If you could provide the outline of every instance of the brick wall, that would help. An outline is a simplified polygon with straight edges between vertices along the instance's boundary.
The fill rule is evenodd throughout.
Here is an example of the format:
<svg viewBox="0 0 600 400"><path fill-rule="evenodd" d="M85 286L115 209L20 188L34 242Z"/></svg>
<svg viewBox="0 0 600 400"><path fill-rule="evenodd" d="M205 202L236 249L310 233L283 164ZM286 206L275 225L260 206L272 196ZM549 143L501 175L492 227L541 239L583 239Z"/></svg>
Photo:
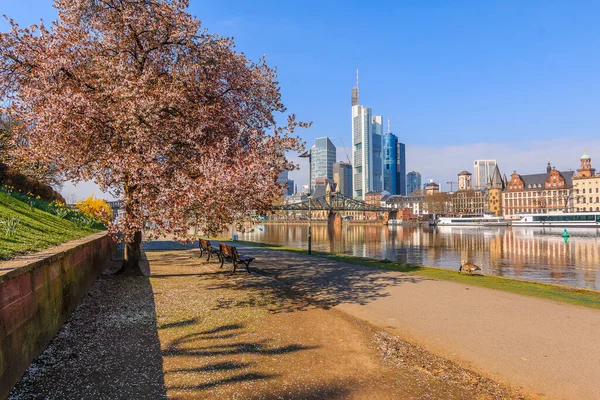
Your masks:
<svg viewBox="0 0 600 400"><path fill-rule="evenodd" d="M21 377L30 364L45 348L58 331L86 293L96 278L108 263L114 250L114 243L104 231L54 248L48 251L32 255L16 261L0 263L0 399L6 398L11 388Z"/></svg>

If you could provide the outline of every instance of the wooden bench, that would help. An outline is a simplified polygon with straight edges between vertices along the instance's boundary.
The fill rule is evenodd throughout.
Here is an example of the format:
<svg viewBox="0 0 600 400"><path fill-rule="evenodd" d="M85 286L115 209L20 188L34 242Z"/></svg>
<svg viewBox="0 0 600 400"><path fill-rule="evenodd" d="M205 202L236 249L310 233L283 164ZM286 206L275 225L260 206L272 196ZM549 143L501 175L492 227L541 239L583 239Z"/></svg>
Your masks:
<svg viewBox="0 0 600 400"><path fill-rule="evenodd" d="M221 243L220 245L220 257L221 263L220 268L222 268L224 263L225 259L231 260L233 265L233 270L231 274L234 274L238 265L240 264L244 264L248 273L250 273L249 264L256 258L250 257L246 257L240 256L235 246L226 245Z"/></svg>
<svg viewBox="0 0 600 400"><path fill-rule="evenodd" d="M217 255L220 259L219 253L220 253L219 249L213 247L210 241L211 240L203 239L199 239L199 243L200 255L201 258L203 256L204 252L207 252L207 261L210 261L211 255L213 254Z"/></svg>

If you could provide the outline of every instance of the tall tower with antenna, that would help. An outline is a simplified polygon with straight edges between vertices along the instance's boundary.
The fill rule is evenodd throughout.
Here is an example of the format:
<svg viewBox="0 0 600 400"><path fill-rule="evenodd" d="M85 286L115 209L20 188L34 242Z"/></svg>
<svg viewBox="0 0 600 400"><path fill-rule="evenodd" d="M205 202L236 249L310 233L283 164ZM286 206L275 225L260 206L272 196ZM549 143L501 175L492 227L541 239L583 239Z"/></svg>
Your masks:
<svg viewBox="0 0 600 400"><path fill-rule="evenodd" d="M358 72L358 68L356 71L356 85L353 89L352 87L352 106L359 105L359 86L358 77L359 79Z"/></svg>
<svg viewBox="0 0 600 400"><path fill-rule="evenodd" d="M371 191L383 191L382 152L383 121L381 116L374 116L371 109L361 105L359 101L358 72L357 69L356 82L356 87L352 88L352 137L353 197L360 200L364 199L365 194Z"/></svg>

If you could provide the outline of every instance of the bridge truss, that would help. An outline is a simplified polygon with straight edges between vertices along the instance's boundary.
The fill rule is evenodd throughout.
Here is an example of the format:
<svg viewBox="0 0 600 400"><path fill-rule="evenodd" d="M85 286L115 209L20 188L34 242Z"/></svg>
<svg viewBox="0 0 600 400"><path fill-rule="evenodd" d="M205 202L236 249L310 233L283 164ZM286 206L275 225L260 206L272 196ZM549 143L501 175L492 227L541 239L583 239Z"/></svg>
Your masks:
<svg viewBox="0 0 600 400"><path fill-rule="evenodd" d="M271 210L296 211L306 211L311 210L316 211L320 210L337 211L353 211L376 212L388 212L392 209L377 206L358 200L346 196L340 193L331 193L320 197L308 199L300 202L277 206L273 206Z"/></svg>

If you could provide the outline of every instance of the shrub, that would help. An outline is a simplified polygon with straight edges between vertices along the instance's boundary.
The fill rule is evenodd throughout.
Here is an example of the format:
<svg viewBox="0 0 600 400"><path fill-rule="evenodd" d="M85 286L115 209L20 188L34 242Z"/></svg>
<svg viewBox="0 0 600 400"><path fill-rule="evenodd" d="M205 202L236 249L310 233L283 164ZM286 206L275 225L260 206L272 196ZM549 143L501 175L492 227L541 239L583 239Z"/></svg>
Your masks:
<svg viewBox="0 0 600 400"><path fill-rule="evenodd" d="M101 199L96 198L94 195L92 195L86 199L82 201L77 202L76 206L80 211L83 214L94 219L101 221L106 225L112 218L112 210L106 201Z"/></svg>
<svg viewBox="0 0 600 400"><path fill-rule="evenodd" d="M58 200L64 203L65 201L63 197L51 187L25 175L3 163L0 163L0 185L3 185L11 191L6 193L11 194L13 190L23 193L30 193L34 196L40 196L41 200L49 201Z"/></svg>

